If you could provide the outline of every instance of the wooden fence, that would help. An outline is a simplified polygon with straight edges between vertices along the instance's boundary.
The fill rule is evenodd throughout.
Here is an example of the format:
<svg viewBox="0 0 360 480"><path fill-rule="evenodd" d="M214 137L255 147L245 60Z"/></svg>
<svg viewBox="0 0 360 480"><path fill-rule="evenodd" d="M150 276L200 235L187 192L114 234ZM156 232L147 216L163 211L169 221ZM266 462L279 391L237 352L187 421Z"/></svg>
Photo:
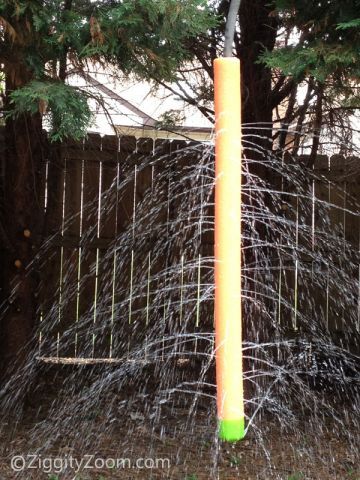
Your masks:
<svg viewBox="0 0 360 480"><path fill-rule="evenodd" d="M285 246L281 233L272 238L272 243L276 246L277 252L272 264L275 268L274 289L276 299L271 310L274 321L289 331L306 333L315 339L324 338L328 333L339 346L359 353L360 313L360 214L360 159L356 157L344 157L340 155L328 156L318 155L313 170L302 169L301 165L306 165L308 157L304 156L290 162L290 170L294 171L291 167L291 163L296 166L292 182L286 182L286 165L281 166L285 170L276 183L278 190L275 196L278 200L277 207L272 207L279 221L290 222Z"/></svg>
<svg viewBox="0 0 360 480"><path fill-rule="evenodd" d="M184 207L187 191L197 190L196 166L203 156L203 148L197 143L109 136L105 137L90 135L83 145L68 143L63 149L60 164L49 159L44 167L45 187L43 202L47 218L48 236L44 243L41 266L41 308L40 355L67 357L108 358L121 357L146 339L150 329L155 330L151 335L162 339L170 335L176 324L184 323L183 332L199 327L200 307L202 315L208 308L209 301L205 299L206 281L201 281L211 270L210 260L205 259L212 249L210 233L202 232L196 241L199 218L184 218L189 212ZM199 204L198 191L196 205L188 208L196 208Z"/></svg>
<svg viewBox="0 0 360 480"><path fill-rule="evenodd" d="M39 357L47 358L117 359L139 348L139 355L146 356L146 349L162 356L169 348L168 341L176 351L204 348L201 333L213 330L212 252L213 248L213 154L211 146L193 142L144 139L125 137L89 135L84 143L69 143L63 147L61 158L48 158L44 164L44 189L42 201L46 218L47 231L40 251L38 268L41 279L39 293ZM245 273L244 294L251 304L246 314L263 316L275 338L285 332L311 332L315 324L336 336L350 348L349 340L360 331L360 297L359 234L360 174L359 159L318 156L313 173L300 168L303 158L290 162L285 159L270 169L269 177L273 190L270 201L266 199L268 184L255 188L248 184L244 188L246 204L251 196L256 197L253 207L245 206L244 212L251 216L262 201L268 210L264 238L263 257L259 259L252 244L253 255L244 254L244 268L250 272L254 258L260 266L255 274ZM251 228L244 227L245 235L251 236ZM256 332L249 332L253 339L257 338Z"/></svg>

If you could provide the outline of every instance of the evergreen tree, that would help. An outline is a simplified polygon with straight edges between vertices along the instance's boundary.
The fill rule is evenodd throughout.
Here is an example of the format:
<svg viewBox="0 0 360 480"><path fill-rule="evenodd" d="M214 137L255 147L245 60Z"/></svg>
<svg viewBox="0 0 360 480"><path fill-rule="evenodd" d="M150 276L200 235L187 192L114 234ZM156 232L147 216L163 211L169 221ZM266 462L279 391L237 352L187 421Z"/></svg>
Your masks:
<svg viewBox="0 0 360 480"><path fill-rule="evenodd" d="M309 162L309 166L313 165L319 146L321 130L326 128L329 135L333 126L344 125L344 121L355 109L360 108L359 81L360 75L360 0L333 1L293 0L276 0L273 14L279 17L287 41L283 40L272 51L266 50L262 55L261 60L283 78L291 79L294 84L294 88L288 99L288 108L283 123L285 127L280 143L283 148L287 124L298 118L293 153L297 152L301 133L311 131L313 139ZM300 107L295 100L297 88L302 84L307 84L307 92L304 102ZM304 125L306 111L311 120L308 126Z"/></svg>
<svg viewBox="0 0 360 480"><path fill-rule="evenodd" d="M359 106L360 24L360 0L329 0L325 1L303 0L241 0L237 28L234 39L234 55L241 59L242 77L242 107L244 146L254 144L267 150L272 148L272 139L277 141L273 144L281 150L285 147L287 128L292 123L300 133L315 132L312 157L317 153L320 124L329 130L345 124L348 117ZM220 20L207 37L201 36L190 48L197 60L197 65L201 72L201 84L194 87L192 97L187 99L193 104L198 104L200 109L211 118L212 114L212 86L213 74L212 65L215 57L222 54L225 24L230 4L229 0L218 0L213 2L213 7ZM292 153L297 153L302 136L297 134L293 140ZM272 131L274 116L278 110L277 121L282 131ZM300 88L306 91L305 98L298 94ZM180 89L180 93L186 101L186 96ZM202 73L207 72L207 80Z"/></svg>
<svg viewBox="0 0 360 480"><path fill-rule="evenodd" d="M160 80L171 80L179 66L191 58L191 54L185 46L192 43L198 34L203 33L215 23L203 0L182 1L168 0L148 0L88 1L80 0L10 1L0 1L0 23L1 29L0 62L7 81L13 88L7 88L7 109L4 114L14 118L27 113L34 115L47 113L50 117L52 127L51 136L52 140L61 140L66 137L80 138L85 134L92 117L87 104L86 92L66 84L67 66L70 61L72 72L85 71L91 61L114 67L125 73L134 73L144 78L155 73Z"/></svg>
<svg viewBox="0 0 360 480"><path fill-rule="evenodd" d="M3 371L14 362L14 358L30 339L36 318L36 299L37 281L30 267L43 229L43 213L39 202L41 186L41 164L47 148L42 131L44 117L51 123L50 140L57 142L69 137L77 139L84 136L91 121L91 114L87 101L87 93L67 84L68 66L74 72L81 72L94 63L117 68L126 73L132 72L143 78L156 75L163 80L171 80L176 69L191 58L192 52L186 47L215 25L214 17L210 13L204 0L0 0L0 59L1 73L5 78L3 114L6 121L5 138L4 178L0 226L1 277L0 281L1 309L0 339L1 365Z"/></svg>

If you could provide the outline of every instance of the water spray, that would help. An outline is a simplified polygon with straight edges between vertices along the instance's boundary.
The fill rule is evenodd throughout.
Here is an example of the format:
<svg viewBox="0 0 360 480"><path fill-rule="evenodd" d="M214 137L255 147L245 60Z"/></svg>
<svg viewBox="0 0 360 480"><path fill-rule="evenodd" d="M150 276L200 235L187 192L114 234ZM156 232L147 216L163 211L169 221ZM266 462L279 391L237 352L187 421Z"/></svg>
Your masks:
<svg viewBox="0 0 360 480"><path fill-rule="evenodd" d="M226 27L224 57L214 60L215 120L215 173L216 177L215 184L215 333L216 355L217 403L220 439L228 441L241 440L245 435L243 383L241 292L241 103L240 80L240 61L232 56L232 46L240 0L231 0Z"/></svg>

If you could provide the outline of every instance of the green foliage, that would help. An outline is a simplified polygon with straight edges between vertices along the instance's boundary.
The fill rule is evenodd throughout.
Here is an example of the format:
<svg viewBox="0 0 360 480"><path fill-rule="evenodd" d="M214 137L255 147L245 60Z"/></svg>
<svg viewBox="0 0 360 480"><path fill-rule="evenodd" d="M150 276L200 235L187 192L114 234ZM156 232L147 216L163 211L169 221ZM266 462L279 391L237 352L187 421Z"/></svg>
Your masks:
<svg viewBox="0 0 360 480"><path fill-rule="evenodd" d="M350 28L359 28L360 26L360 18L356 18L347 22L339 23L337 27L338 30L344 30Z"/></svg>
<svg viewBox="0 0 360 480"><path fill-rule="evenodd" d="M332 78L340 82L346 83L360 77L360 20L358 16L360 5L359 0L350 0L346 1L334 0L314 2L310 0L275 0L274 4L276 13L279 17L280 23L289 31L296 32L297 40L293 41L293 45L280 45L272 51L268 51L263 54L262 60L268 67L280 69L286 75L290 75L299 81L311 76L323 83Z"/></svg>
<svg viewBox="0 0 360 480"><path fill-rule="evenodd" d="M32 81L24 87L11 93L11 102L14 108L9 112L9 116L15 117L25 113L35 114L39 112L45 115L47 111L49 112L51 131L51 138L53 141L60 140L69 137L76 139L80 139L86 134L86 130L91 121L92 116L86 98L82 92L75 88L60 82L50 82Z"/></svg>
<svg viewBox="0 0 360 480"><path fill-rule="evenodd" d="M99 7L97 16L100 35L96 46L94 42L86 44L80 55L86 57L92 54L98 47L109 62L118 65L119 59L123 58L123 69L127 72L131 71L143 77L151 74L162 80L172 80L177 67L191 57L186 47L190 42L195 40L196 36L214 24L214 20L206 7L206 2L202 0L183 1L173 0L159 0L155 1L143 0L125 0L120 4L110 8L103 6ZM200 7L206 8L202 11Z"/></svg>
<svg viewBox="0 0 360 480"><path fill-rule="evenodd" d="M163 128L169 128L179 126L184 120L184 114L183 110L177 110L173 109L165 112L161 115L159 119L156 123L156 128L160 129Z"/></svg>
<svg viewBox="0 0 360 480"><path fill-rule="evenodd" d="M343 75L346 71L348 78L360 76L360 52L354 51L352 45L328 45L321 41L312 43L311 48L304 45L299 45L291 47L286 47L270 52L265 52L261 59L271 68L278 68L286 75L291 76L300 81L309 76L313 76L321 82L325 82L328 77L334 74Z"/></svg>
<svg viewBox="0 0 360 480"><path fill-rule="evenodd" d="M304 476L302 472L296 472L298 473L291 474L288 478L287 480L303 480L304 478Z"/></svg>
<svg viewBox="0 0 360 480"><path fill-rule="evenodd" d="M142 78L155 77L160 80L173 80L177 68L193 57L188 47L199 35L203 35L216 24L216 19L208 7L206 0L81 0L69 2L61 0L0 0L0 26L3 36L0 48L0 63L9 77L18 76L19 65L26 73L25 78L16 79L16 90L11 96L14 117L24 112L35 113L38 109L39 102L46 102L52 125L52 139L60 139L70 136L77 138L84 133L92 118L86 105L87 93L64 86L64 79L59 73L67 58L78 71L86 70L93 63L114 66L126 74L133 73Z"/></svg>
<svg viewBox="0 0 360 480"><path fill-rule="evenodd" d="M262 60L269 68L278 68L286 75L290 75L294 77L299 81L303 79L307 70L310 68L315 68L316 66L317 57L315 52L298 46L291 47L285 47L280 50L274 51L273 52L267 51L262 55Z"/></svg>

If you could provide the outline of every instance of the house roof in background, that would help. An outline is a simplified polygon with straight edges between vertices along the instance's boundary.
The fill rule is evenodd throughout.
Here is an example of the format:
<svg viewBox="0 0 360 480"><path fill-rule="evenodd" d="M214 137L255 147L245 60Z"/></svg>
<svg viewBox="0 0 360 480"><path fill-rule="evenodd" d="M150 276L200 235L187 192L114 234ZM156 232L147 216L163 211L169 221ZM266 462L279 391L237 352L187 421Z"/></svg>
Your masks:
<svg viewBox="0 0 360 480"><path fill-rule="evenodd" d="M87 90L94 99L90 99L90 105L94 115L95 121L90 131L102 134L109 134L125 132L139 137L146 133L148 138L166 138L205 141L209 141L212 136L213 124L198 110L197 106L190 105L184 100L171 93L165 87L159 86L155 92L150 82L140 81L125 77L120 79L112 77L111 72L105 72L95 68L91 73L74 74L69 78L69 83ZM183 120L175 127L154 130L161 120L163 115L170 111L180 112ZM95 98L100 96L105 108L101 108Z"/></svg>
<svg viewBox="0 0 360 480"><path fill-rule="evenodd" d="M130 111L141 118L143 121L143 125L151 126L154 127L157 121L149 115L144 112L133 104L109 88L105 85L101 83L90 75L84 72L82 76L89 84L99 90L107 96L108 98L117 102L122 106L126 107Z"/></svg>
<svg viewBox="0 0 360 480"><path fill-rule="evenodd" d="M132 136L139 138L165 139L209 142L213 139L213 129L205 127L201 128L193 127L174 127L167 130L147 126L139 127L120 125L116 125L115 129L117 134L121 135Z"/></svg>

